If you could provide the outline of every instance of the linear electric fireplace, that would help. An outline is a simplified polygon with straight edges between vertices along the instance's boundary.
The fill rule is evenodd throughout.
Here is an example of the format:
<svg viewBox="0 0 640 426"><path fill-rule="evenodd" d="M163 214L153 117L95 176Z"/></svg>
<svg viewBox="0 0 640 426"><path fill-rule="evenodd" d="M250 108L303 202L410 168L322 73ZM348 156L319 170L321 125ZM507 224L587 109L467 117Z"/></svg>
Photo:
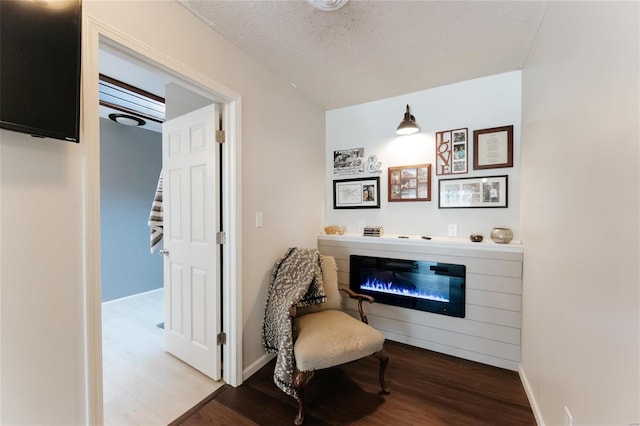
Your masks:
<svg viewBox="0 0 640 426"><path fill-rule="evenodd" d="M464 265L425 261L407 260L364 256L358 255L350 255L350 287L353 291L370 295L379 303L463 318L465 317L465 277L466 269Z"/></svg>

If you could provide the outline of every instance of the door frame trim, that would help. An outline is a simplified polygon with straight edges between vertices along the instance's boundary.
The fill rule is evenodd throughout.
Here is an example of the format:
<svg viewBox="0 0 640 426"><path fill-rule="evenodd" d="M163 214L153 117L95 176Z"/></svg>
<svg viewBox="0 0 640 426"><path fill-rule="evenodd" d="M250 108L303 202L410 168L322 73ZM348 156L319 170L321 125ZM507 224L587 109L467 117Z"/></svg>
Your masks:
<svg viewBox="0 0 640 426"><path fill-rule="evenodd" d="M221 212L228 242L222 246L224 271L222 285L223 330L227 335L227 344L223 346L223 380L234 387L242 384L242 223L241 219L242 205L242 174L241 95L164 54L85 14L83 21L82 52L82 70L81 148L84 154L83 216L84 241L83 278L85 313L85 395L87 424L104 424L103 398L100 241L100 144L98 83L99 67L99 51L101 42L114 42L133 52L142 59L161 66L165 71L193 84L216 98L216 102L222 103L227 140L222 149L223 163L222 175L225 183L221 189L224 208Z"/></svg>

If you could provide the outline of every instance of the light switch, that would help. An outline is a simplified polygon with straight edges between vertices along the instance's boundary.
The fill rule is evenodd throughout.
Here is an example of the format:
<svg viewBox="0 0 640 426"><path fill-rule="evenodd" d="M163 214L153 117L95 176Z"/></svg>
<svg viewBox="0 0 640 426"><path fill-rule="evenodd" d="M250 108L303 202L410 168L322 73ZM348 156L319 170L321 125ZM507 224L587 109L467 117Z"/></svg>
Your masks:
<svg viewBox="0 0 640 426"><path fill-rule="evenodd" d="M263 227L263 213L261 212L257 212L255 221L256 223L256 227L259 228Z"/></svg>

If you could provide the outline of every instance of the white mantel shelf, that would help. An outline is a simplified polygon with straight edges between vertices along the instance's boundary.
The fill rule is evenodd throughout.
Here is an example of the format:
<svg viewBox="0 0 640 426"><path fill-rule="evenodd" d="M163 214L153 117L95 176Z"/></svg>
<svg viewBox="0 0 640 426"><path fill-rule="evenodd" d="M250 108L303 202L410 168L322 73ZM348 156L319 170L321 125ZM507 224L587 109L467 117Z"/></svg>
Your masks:
<svg viewBox="0 0 640 426"><path fill-rule="evenodd" d="M406 236L409 238L401 238L397 235L384 235L380 237L373 237L347 233L343 235L336 235L318 234L318 241L333 242L331 241L355 244L363 243L372 246L378 245L387 246L398 245L404 247L404 251L411 248L414 248L421 252L432 248L440 253L452 251L467 250L487 252L512 253L522 255L524 251L524 246L518 241L513 241L507 244L500 244L486 239L481 242L472 242L468 239L463 238L433 237L429 240L424 239L419 236Z"/></svg>
<svg viewBox="0 0 640 426"><path fill-rule="evenodd" d="M336 257L339 283L348 284L350 279L350 255L358 255L462 264L466 266L466 314L464 318L457 318L377 303L366 307L369 323L379 330L389 339L499 367L517 371L520 358L520 346L522 299L522 269L525 247L517 242L498 244L490 240L476 243L464 238L433 237L430 241L417 236L399 239L397 235L385 235L381 237L367 237L356 234L332 235L320 234L317 241L320 253ZM356 316L358 307L351 301L344 298L345 308Z"/></svg>

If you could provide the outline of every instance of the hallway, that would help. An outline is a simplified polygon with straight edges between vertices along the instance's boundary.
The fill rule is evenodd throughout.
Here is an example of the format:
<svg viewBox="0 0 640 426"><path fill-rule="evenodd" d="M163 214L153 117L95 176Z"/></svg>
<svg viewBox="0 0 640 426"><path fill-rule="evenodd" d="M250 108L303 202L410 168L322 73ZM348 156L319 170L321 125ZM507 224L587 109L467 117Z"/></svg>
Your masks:
<svg viewBox="0 0 640 426"><path fill-rule="evenodd" d="M130 297L104 303L102 307L103 341L104 411L105 425L120 426L139 424L150 425L167 425L223 385L222 381L216 382L164 351L163 330L156 325L163 321L163 290L160 289Z"/></svg>

